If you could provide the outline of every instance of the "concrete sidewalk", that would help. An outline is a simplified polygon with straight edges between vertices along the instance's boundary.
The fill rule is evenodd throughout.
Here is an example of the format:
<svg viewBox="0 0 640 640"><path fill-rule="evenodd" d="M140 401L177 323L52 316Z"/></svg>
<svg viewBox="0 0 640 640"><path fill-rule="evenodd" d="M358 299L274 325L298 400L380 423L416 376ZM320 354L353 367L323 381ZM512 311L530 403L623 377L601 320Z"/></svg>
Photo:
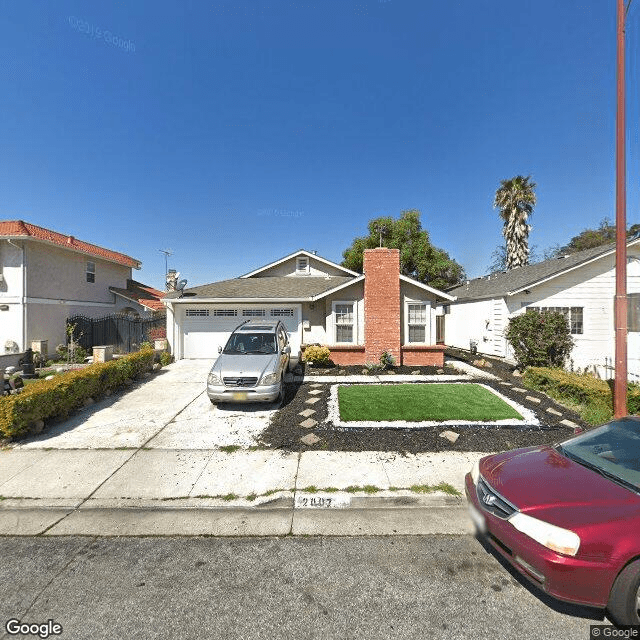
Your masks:
<svg viewBox="0 0 640 640"><path fill-rule="evenodd" d="M228 453L220 450L164 450L154 449L100 450L24 450L0 451L0 535L284 535L288 534L355 535L462 533L469 531L463 494L464 475L482 453L428 453L404 456L383 452L319 452L287 453L275 450L240 450ZM442 483L452 486L461 495L450 495L441 491L422 493Z"/></svg>

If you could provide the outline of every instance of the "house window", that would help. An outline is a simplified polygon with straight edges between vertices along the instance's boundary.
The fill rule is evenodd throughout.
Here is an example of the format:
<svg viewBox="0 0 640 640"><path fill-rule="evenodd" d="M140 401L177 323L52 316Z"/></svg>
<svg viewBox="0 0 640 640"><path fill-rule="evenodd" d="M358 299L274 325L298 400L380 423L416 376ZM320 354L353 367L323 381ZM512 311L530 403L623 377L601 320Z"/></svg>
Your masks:
<svg viewBox="0 0 640 640"><path fill-rule="evenodd" d="M296 274L307 274L309 271L309 263L307 257L298 257L296 264Z"/></svg>
<svg viewBox="0 0 640 640"><path fill-rule="evenodd" d="M234 317L238 315L237 310L235 309L216 309L213 311L213 315L217 317Z"/></svg>
<svg viewBox="0 0 640 640"><path fill-rule="evenodd" d="M271 309L270 312L271 317L294 317L294 310L291 308L280 308L278 309Z"/></svg>
<svg viewBox="0 0 640 640"><path fill-rule="evenodd" d="M573 335L579 335L583 334L583 307L527 307L527 312L534 311L541 312L546 311L562 313L570 324L570 333Z"/></svg>
<svg viewBox="0 0 640 640"><path fill-rule="evenodd" d="M96 282L95 281L95 263L90 261L87 261L86 266L86 281L92 283Z"/></svg>
<svg viewBox="0 0 640 640"><path fill-rule="evenodd" d="M243 317L263 317L267 314L266 313L265 309L243 309L242 313Z"/></svg>
<svg viewBox="0 0 640 640"><path fill-rule="evenodd" d="M427 320L428 322L427 305L424 303L407 303L407 317L408 339L408 343L425 343L427 334Z"/></svg>
<svg viewBox="0 0 640 640"><path fill-rule="evenodd" d="M209 315L209 310L207 309L187 309L185 313L186 317L208 317Z"/></svg>
<svg viewBox="0 0 640 640"><path fill-rule="evenodd" d="M335 343L354 343L355 327L355 322L354 303L333 302L333 306L335 333Z"/></svg>

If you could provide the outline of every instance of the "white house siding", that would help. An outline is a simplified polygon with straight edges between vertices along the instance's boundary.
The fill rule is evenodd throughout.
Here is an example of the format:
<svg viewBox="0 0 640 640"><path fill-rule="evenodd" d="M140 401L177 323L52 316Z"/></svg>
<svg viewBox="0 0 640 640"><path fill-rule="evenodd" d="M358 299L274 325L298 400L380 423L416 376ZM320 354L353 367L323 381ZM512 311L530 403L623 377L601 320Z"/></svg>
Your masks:
<svg viewBox="0 0 640 640"><path fill-rule="evenodd" d="M445 343L451 346L469 349L469 339L478 340L478 352L513 359L513 353L503 334L509 318L524 312L527 306L544 307L583 307L583 334L573 335L574 345L568 365L581 369L595 369L601 377L613 376L614 339L613 299L615 290L615 256L608 256L550 280L546 283L531 288L529 294L522 293L504 298L468 302L452 303L445 321ZM632 246L629 250L629 263L627 269L627 292L632 293L640 292L640 248ZM628 370L632 380L640 379L640 332L630 332L628 336Z"/></svg>
<svg viewBox="0 0 640 640"><path fill-rule="evenodd" d="M436 307L435 296L429 292L413 284L401 281L400 286L400 293L401 305L400 309L401 325L401 345L407 344L407 324L406 307L407 303L412 302L428 303L428 324L426 332L426 339L425 344L430 345L435 344L435 325Z"/></svg>
<svg viewBox="0 0 640 640"><path fill-rule="evenodd" d="M453 303L449 304L449 313L445 315L445 345L470 350L470 343L473 339L477 344L478 352L489 355L505 355L503 354L494 354L495 344L493 337L493 331L492 320L494 312L494 300L489 299L469 302Z"/></svg>
<svg viewBox="0 0 640 640"><path fill-rule="evenodd" d="M284 262L259 273L251 277L269 277L292 276L305 277L296 273L297 257L294 257ZM311 257L309 259L309 271L308 276L314 276L318 277L327 275L332 276L345 276L350 275L344 271Z"/></svg>
<svg viewBox="0 0 640 640"><path fill-rule="evenodd" d="M324 344L335 344L335 331L333 319L333 308L332 304L334 301L347 302L355 302L357 329L355 339L353 344L364 345L364 284L362 280L339 291L318 301L316 305L322 305L324 301L325 322L326 332Z"/></svg>

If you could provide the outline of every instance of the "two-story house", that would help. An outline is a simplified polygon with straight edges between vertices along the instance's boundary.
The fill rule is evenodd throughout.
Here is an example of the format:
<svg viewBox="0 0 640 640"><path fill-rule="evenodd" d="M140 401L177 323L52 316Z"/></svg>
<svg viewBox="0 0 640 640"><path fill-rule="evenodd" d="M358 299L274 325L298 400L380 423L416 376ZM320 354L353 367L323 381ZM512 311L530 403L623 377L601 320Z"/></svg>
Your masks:
<svg viewBox="0 0 640 640"><path fill-rule="evenodd" d="M65 343L65 322L68 317L81 314L90 318L116 313L148 315L163 309L161 299L164 293L132 280L132 269L141 269L140 261L127 255L80 240L73 237L21 221L0 221L0 353L25 350L35 340L47 340L50 354L59 343Z"/></svg>

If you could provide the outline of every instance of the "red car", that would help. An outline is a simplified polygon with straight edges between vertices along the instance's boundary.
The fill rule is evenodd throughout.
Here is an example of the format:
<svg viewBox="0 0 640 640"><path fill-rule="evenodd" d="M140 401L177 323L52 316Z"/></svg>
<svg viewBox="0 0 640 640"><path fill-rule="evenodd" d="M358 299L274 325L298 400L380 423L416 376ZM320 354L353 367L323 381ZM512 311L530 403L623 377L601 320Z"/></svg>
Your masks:
<svg viewBox="0 0 640 640"><path fill-rule="evenodd" d="M466 476L465 483L470 515L477 528L506 560L526 578L549 594L561 600L607 609L612 621L622 625L640 625L640 417L629 417L616 420L559 444L514 450L482 458Z"/></svg>

